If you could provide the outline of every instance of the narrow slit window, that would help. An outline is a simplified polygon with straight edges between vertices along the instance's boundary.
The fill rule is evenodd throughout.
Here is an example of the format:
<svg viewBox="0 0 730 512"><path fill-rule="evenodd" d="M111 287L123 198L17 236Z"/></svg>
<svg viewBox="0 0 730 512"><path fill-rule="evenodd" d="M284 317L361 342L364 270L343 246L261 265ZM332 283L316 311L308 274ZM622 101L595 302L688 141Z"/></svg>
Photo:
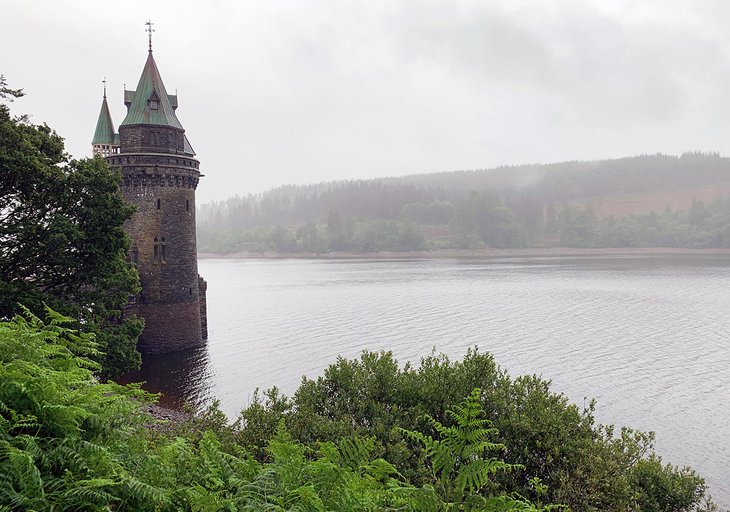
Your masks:
<svg viewBox="0 0 730 512"><path fill-rule="evenodd" d="M158 239L156 236L154 239L153 250L153 254L154 260L158 260L160 256L160 253Z"/></svg>
<svg viewBox="0 0 730 512"><path fill-rule="evenodd" d="M162 237L160 246L161 250L161 259L164 263L166 260L166 246L165 237Z"/></svg>
<svg viewBox="0 0 730 512"><path fill-rule="evenodd" d="M159 210L160 210L161 206L161 200L158 198L156 201L156 209Z"/></svg>
<svg viewBox="0 0 730 512"><path fill-rule="evenodd" d="M188 211L189 213L190 209L189 200L186 200L186 211Z"/></svg>

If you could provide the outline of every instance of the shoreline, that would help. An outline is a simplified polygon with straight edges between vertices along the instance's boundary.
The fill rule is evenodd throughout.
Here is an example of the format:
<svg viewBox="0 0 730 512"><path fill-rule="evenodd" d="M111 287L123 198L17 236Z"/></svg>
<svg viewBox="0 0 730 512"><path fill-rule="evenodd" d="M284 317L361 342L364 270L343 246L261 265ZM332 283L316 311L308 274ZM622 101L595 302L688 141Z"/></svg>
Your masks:
<svg viewBox="0 0 730 512"><path fill-rule="evenodd" d="M683 255L730 256L730 248L705 248L701 249L661 247L619 248L575 248L555 247L553 248L476 249L449 249L429 251L410 251L398 252L384 251L373 253L334 252L318 254L310 253L281 253L273 251L258 252L246 251L231 253L214 253L198 252L198 259L303 259L326 260L349 259L371 259L375 260L390 259L394 260L413 259L490 258L515 258L611 256L640 256Z"/></svg>

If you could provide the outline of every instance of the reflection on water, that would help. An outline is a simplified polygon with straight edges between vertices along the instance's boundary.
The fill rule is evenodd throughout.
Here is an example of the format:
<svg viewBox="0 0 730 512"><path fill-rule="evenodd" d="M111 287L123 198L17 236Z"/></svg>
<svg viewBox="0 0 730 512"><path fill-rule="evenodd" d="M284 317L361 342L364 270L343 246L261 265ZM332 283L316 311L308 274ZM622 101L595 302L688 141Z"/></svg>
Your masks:
<svg viewBox="0 0 730 512"><path fill-rule="evenodd" d="M707 478L713 495L725 507L730 506L730 486L725 476L730 463L730 256L604 257L423 260L200 260L199 269L208 282L208 312L209 340L206 348L181 353L145 357L143 370L126 379L147 381L149 390L165 392L163 403L177 407L186 401L198 406L216 396L230 418L250 402L254 389L276 386L291 396L304 375L314 379L339 356L354 358L364 350L391 350L402 364L429 355L432 349L460 359L472 345L493 354L497 362L513 376L536 373L553 382L552 388L581 405L585 396L598 398L597 420L656 432L658 453L676 465L691 465Z"/></svg>
<svg viewBox="0 0 730 512"><path fill-rule="evenodd" d="M186 404L198 409L212 399L212 371L209 360L207 346L166 354L147 354L143 356L142 368L138 371L126 375L120 379L120 383L145 382L144 389L153 393L161 393L159 403L164 406L176 409L182 409Z"/></svg>

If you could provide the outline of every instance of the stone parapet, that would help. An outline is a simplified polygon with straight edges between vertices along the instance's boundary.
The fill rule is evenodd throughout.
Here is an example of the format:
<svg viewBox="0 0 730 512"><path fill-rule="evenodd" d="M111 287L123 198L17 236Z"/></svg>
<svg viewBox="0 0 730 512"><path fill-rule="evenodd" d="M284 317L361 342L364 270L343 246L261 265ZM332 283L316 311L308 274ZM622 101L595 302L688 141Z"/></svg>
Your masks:
<svg viewBox="0 0 730 512"><path fill-rule="evenodd" d="M199 162L194 159L180 156L172 157L154 154L146 153L142 154L131 154L120 156L113 156L106 159L109 165L122 168L123 186L128 187L172 187L196 189L200 178Z"/></svg>

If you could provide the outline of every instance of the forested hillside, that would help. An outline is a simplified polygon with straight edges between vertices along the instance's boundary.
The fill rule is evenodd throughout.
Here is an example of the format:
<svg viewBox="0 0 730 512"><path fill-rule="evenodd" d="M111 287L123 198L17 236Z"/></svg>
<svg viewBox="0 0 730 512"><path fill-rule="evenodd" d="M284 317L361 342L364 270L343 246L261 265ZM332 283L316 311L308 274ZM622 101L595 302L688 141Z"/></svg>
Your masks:
<svg viewBox="0 0 730 512"><path fill-rule="evenodd" d="M730 159L715 153L690 152L680 156L648 155L610 160L507 167L485 170L447 172L373 180L334 182L303 186L283 186L264 193L201 205L198 216L199 251L206 252L300 252L323 253L333 251L369 252L460 248L545 246L612 247L668 246L673 247L730 247L730 196Z"/></svg>

